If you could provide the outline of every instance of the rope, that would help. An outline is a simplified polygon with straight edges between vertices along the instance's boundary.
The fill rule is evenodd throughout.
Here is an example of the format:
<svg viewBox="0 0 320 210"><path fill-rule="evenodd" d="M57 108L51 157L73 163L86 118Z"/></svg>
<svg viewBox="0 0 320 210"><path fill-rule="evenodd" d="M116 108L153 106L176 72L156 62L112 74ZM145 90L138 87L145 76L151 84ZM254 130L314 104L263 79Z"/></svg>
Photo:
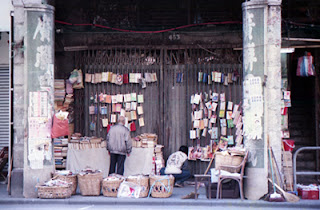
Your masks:
<svg viewBox="0 0 320 210"><path fill-rule="evenodd" d="M149 198L153 189L155 184L158 182L160 182L165 189L166 191L170 193L171 192L170 181L169 176L165 175L165 177L161 179L154 181L154 182L150 188L148 195L148 199ZM168 187L163 184L162 181L164 180L168 180Z"/></svg>

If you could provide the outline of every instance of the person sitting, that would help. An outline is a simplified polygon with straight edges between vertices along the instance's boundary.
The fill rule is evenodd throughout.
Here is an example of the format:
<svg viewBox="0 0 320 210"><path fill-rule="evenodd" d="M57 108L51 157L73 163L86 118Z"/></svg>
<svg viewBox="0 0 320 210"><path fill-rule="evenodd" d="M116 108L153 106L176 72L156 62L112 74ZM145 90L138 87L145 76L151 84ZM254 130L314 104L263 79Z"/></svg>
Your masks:
<svg viewBox="0 0 320 210"><path fill-rule="evenodd" d="M183 145L179 149L179 151L173 153L169 156L166 167L161 169L160 172L161 175L172 174L175 178L175 186L178 187L183 187L184 185L184 181L186 181L191 175L191 174L188 168L188 162L187 158L188 152L188 147Z"/></svg>

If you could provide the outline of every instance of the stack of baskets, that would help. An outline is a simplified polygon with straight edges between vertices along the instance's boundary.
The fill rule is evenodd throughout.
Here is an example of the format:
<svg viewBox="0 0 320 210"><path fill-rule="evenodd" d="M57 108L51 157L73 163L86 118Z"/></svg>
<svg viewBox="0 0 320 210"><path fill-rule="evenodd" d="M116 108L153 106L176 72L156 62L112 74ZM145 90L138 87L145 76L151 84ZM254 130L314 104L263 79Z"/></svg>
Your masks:
<svg viewBox="0 0 320 210"><path fill-rule="evenodd" d="M125 180L128 182L134 183L140 186L141 188L141 190L139 196L140 198L145 197L147 197L149 192L149 177L147 176L141 175L138 175L134 176L130 176Z"/></svg>
<svg viewBox="0 0 320 210"><path fill-rule="evenodd" d="M68 174L68 172L65 176L63 173L59 172L55 172L54 177L53 175L53 179L59 179L65 181L72 184L71 189L72 195L75 195L76 194L77 184L77 175L75 174Z"/></svg>
<svg viewBox="0 0 320 210"><path fill-rule="evenodd" d="M223 166L223 170L233 173L238 173L240 170L240 166L239 168L227 167L225 166L239 166L243 160L244 157L242 156L234 155L224 154L220 152L216 152L215 155L215 168L218 169L220 169L222 165Z"/></svg>
<svg viewBox="0 0 320 210"><path fill-rule="evenodd" d="M106 178L102 181L102 192L104 196L109 197L117 197L118 190L120 185L124 180L124 178L122 176L118 175L119 176L114 175Z"/></svg>
<svg viewBox="0 0 320 210"><path fill-rule="evenodd" d="M172 175L168 175L160 176L156 175L154 176L150 176L150 186L151 196L157 198L167 198L171 196L173 192L174 182L174 178Z"/></svg>
<svg viewBox="0 0 320 210"><path fill-rule="evenodd" d="M60 180L51 180L42 185L37 185L36 187L38 191L38 197L41 198L51 199L62 198L67 198L71 197L72 191L71 189L72 185L73 184Z"/></svg>
<svg viewBox="0 0 320 210"><path fill-rule="evenodd" d="M95 171L91 170L83 170L85 171L81 171L78 175L78 182L80 190L81 195L88 196L99 196L101 192L101 184L103 177L103 175L101 171L99 170Z"/></svg>

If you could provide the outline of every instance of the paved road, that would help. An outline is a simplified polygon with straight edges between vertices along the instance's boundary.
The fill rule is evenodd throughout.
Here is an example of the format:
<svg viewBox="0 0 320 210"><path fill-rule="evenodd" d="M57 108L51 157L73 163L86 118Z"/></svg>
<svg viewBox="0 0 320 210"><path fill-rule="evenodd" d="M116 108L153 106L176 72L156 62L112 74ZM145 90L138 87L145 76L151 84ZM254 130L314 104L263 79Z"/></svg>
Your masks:
<svg viewBox="0 0 320 210"><path fill-rule="evenodd" d="M237 209L235 210L249 209L260 210L258 209L269 210L280 209L280 208L275 208L265 207L267 208L259 207L239 207L229 206L231 207L226 206L208 207L202 206L198 207L192 206L152 206L148 205L138 206L129 206L125 205L121 206L109 205L45 205L27 204L21 205L15 204L13 205L2 205L1 204L0 209L11 210L41 210L45 209L46 210L85 210L106 209L129 210L133 209L154 210L167 210L172 209L177 210L181 209L186 210L191 210L195 209L198 210L221 209L226 210L230 210ZM300 208L287 208L289 209L302 209ZM281 208L281 210L286 209L286 208Z"/></svg>

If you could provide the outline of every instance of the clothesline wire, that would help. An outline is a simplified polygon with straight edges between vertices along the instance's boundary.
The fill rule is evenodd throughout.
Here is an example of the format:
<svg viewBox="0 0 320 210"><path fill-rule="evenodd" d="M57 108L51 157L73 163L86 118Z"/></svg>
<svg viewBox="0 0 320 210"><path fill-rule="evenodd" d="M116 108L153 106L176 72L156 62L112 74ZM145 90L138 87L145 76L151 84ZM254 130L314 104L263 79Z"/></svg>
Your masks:
<svg viewBox="0 0 320 210"><path fill-rule="evenodd" d="M201 23L184 25L172 28L160 30L152 31L141 31L124 29L111 27L98 24L87 23L79 24L75 24L63 21L57 20L55 20L55 22L60 24L72 26L91 26L108 29L116 31L134 33L143 33L145 34L162 33L177 30L191 27L209 25L217 25L236 24L242 24L242 22L240 21L229 21L217 22L213 22Z"/></svg>

